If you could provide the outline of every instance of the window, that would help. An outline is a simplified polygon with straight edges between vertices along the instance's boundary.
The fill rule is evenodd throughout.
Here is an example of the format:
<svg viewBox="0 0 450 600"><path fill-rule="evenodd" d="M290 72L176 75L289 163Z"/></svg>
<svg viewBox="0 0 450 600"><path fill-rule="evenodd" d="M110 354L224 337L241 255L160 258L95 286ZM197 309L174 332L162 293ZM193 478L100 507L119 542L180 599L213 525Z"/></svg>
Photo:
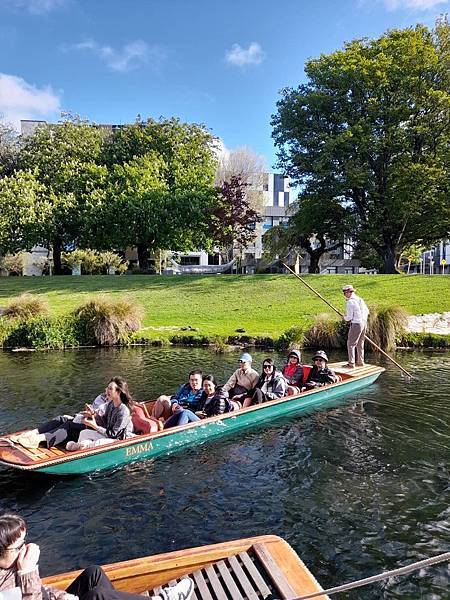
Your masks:
<svg viewBox="0 0 450 600"><path fill-rule="evenodd" d="M180 265L199 265L200 263L200 257L198 256L181 256L179 262Z"/></svg>

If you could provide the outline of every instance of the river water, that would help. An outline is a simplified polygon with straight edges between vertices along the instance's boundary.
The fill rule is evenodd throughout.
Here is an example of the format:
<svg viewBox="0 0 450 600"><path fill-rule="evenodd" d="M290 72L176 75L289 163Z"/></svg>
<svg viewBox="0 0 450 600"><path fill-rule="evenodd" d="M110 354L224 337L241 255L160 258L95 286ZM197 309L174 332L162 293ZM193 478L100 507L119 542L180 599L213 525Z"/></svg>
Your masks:
<svg viewBox="0 0 450 600"><path fill-rule="evenodd" d="M280 534L292 545L325 588L411 563L449 550L450 353L413 353L398 353L396 358L418 378L408 381L395 368L383 363L387 370L375 384L348 397L343 405L307 416L285 420L152 461L136 463L122 469L75 478L59 478L28 474L0 467L0 509L18 510L29 522L29 538L41 545L41 573L45 575L99 563L107 563L156 553L266 533ZM14 431L46 420L49 416L73 412L95 396L113 374L125 376L135 397L141 401L175 389L191 368L200 366L224 381L236 366L238 353L218 355L204 349L132 348L126 349L23 353L0 352L0 432ZM449 599L450 570L443 565L346 594L349 599ZM265 354L254 352L255 365L258 369ZM280 363L283 357L272 354Z"/></svg>

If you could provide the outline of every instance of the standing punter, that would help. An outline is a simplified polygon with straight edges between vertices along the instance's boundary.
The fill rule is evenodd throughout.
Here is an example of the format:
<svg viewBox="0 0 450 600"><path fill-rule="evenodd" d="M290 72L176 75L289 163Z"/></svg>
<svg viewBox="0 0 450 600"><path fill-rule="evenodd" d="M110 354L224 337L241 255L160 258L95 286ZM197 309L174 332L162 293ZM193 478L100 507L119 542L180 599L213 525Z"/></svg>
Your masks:
<svg viewBox="0 0 450 600"><path fill-rule="evenodd" d="M347 285L342 288L346 301L346 314L343 316L345 321L350 322L350 326L348 334L347 346L348 352L348 368L355 368L355 350L356 352L356 366L364 366L364 343L365 335L369 313L368 307L363 299L356 295L353 285Z"/></svg>

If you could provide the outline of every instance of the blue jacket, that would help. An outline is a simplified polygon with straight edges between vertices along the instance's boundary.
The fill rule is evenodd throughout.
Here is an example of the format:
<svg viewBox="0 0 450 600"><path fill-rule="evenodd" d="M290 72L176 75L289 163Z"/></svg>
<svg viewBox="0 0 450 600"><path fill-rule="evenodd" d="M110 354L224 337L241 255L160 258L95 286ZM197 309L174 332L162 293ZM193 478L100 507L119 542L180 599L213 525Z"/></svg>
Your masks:
<svg viewBox="0 0 450 600"><path fill-rule="evenodd" d="M187 383L182 385L176 393L171 398L171 402L172 404L176 403L183 407L195 412L198 408L199 403L203 390L202 388L196 392L193 392L191 388L189 383Z"/></svg>

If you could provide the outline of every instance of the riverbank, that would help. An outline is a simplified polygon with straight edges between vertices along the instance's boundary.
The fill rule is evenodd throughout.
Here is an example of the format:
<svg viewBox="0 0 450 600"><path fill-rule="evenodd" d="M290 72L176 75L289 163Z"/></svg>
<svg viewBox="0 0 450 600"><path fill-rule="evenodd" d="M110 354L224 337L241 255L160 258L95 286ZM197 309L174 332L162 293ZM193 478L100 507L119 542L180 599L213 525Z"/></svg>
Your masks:
<svg viewBox="0 0 450 600"><path fill-rule="evenodd" d="M297 279L287 275L255 275L251 276L105 276L13 278L0 278L0 308L5 306L13 297L25 292L36 294L47 302L52 317L63 318L89 298L101 294L113 298L126 296L143 307L144 315L141 330L132 336L132 341L139 343L175 344L234 343L273 345L289 330L310 328L319 313L334 315L333 311L309 291ZM379 275L375 276L305 275L307 282L340 310L345 310L341 287L351 282L369 305L380 308L400 306L410 315L450 312L450 280L448 276L421 276Z"/></svg>

